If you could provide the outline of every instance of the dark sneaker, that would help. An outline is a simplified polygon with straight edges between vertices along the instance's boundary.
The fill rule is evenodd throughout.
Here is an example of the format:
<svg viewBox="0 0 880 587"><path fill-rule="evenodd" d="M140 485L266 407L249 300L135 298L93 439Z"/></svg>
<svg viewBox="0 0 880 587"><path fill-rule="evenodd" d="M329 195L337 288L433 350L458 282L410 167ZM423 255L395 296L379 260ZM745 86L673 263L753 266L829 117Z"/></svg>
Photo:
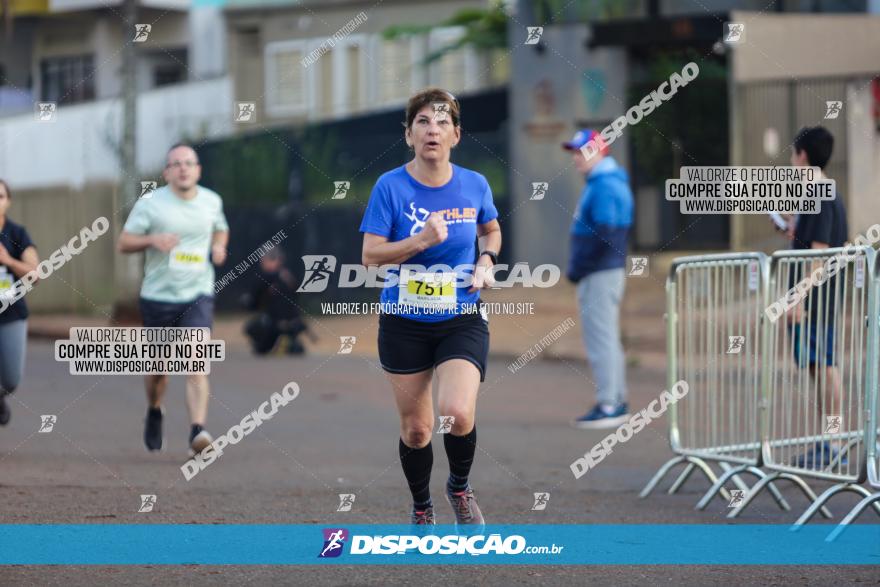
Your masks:
<svg viewBox="0 0 880 587"><path fill-rule="evenodd" d="M819 470L829 467L834 460L836 466L840 466L847 465L848 461L847 457L843 456L840 460L836 460L840 450L831 447L830 443L826 442L818 442L808 452L795 458L793 464L797 468Z"/></svg>
<svg viewBox="0 0 880 587"><path fill-rule="evenodd" d="M6 426L10 420L11 412L6 400L5 396L0 396L0 426Z"/></svg>
<svg viewBox="0 0 880 587"><path fill-rule="evenodd" d="M628 406L625 402L610 410L601 404L597 404L590 412L571 422L573 427L581 429L600 429L617 427L627 420L629 416L628 411Z"/></svg>
<svg viewBox="0 0 880 587"><path fill-rule="evenodd" d="M158 451L162 449L163 443L163 431L162 426L163 416L163 412L162 408L148 408L148 414L145 422L144 441L146 446L149 451Z"/></svg>
<svg viewBox="0 0 880 587"><path fill-rule="evenodd" d="M414 507L411 513L411 525L436 525L433 507L428 507L423 510L416 510Z"/></svg>
<svg viewBox="0 0 880 587"><path fill-rule="evenodd" d="M453 509L456 521L456 526L461 525L485 525L484 519L475 498L473 488L469 487L465 491L457 492L447 492L447 498Z"/></svg>
<svg viewBox="0 0 880 587"><path fill-rule="evenodd" d="M305 348L302 343L295 339L290 339L286 347L286 353L292 355L301 355L305 354Z"/></svg>
<svg viewBox="0 0 880 587"><path fill-rule="evenodd" d="M202 427L195 424L192 428L190 436L190 456L194 456L209 446L213 441L212 436Z"/></svg>

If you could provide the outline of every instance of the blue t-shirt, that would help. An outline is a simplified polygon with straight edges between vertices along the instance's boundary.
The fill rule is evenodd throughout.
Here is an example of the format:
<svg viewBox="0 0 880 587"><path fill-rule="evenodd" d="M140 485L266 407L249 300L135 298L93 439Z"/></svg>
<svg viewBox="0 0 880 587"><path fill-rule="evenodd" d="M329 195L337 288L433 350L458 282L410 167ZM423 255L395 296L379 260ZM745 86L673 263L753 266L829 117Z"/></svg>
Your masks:
<svg viewBox="0 0 880 587"><path fill-rule="evenodd" d="M386 237L390 243L403 240L420 232L431 212L442 211L447 222L448 236L444 242L429 248L407 260L402 265L424 265L438 280L419 283L420 276L405 279L408 283L386 284L379 299L385 309L394 308L393 313L402 317L424 322L436 322L449 319L459 314L473 311L479 299L479 290L469 294L461 274L473 274L473 265L477 259L477 225L488 223L498 216L487 179L480 174L453 164L453 175L448 183L439 187L429 187L418 182L401 166L382 175L374 186L359 231ZM420 306L415 300L433 299L441 302L433 306ZM459 285L448 283L448 275L454 271L459 267L457 280ZM448 307L443 305L454 297L455 304ZM438 271L447 275L445 280L436 275Z"/></svg>

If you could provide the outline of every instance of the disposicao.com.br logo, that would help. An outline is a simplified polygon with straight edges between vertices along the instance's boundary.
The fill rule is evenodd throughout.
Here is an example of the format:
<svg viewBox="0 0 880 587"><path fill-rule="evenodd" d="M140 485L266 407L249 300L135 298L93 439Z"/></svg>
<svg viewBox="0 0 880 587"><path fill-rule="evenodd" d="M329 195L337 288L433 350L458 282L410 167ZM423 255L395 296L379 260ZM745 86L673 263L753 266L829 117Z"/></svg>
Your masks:
<svg viewBox="0 0 880 587"><path fill-rule="evenodd" d="M342 288L379 288L405 286L410 280L426 273L443 277L443 283L452 282L457 287L468 287L472 286L474 271L480 272L482 268L473 264L462 264L452 267L446 264L435 264L428 267L418 264L389 264L377 266L365 266L361 264L340 264L337 269L337 260L335 256L329 254L303 255L304 276L297 293L320 293L326 290L334 274L338 273L337 287ZM526 287L548 288L557 284L561 275L560 267L552 264L540 264L533 268L524 262L518 262L512 266L502 263L493 266L490 271L494 281L494 287L512 287L517 284Z"/></svg>
<svg viewBox="0 0 880 587"><path fill-rule="evenodd" d="M468 535L449 534L441 535L390 534L386 535L367 535L357 534L351 535L345 528L324 528L323 533L323 545L318 558L338 557L343 553L346 542L350 544L348 555L401 555L409 553L417 553L423 555L469 555L473 556L488 555L550 554L560 554L564 547L554 544L547 546L527 546L525 536L514 534L504 537L499 533Z"/></svg>

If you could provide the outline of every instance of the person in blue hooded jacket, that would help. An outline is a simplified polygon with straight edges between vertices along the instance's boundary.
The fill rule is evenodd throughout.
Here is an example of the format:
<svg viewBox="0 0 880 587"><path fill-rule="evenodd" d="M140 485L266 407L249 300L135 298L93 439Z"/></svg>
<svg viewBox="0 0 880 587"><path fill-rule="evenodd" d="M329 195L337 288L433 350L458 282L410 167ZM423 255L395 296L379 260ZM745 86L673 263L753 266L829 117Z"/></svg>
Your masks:
<svg viewBox="0 0 880 587"><path fill-rule="evenodd" d="M608 147L597 132L586 129L576 133L571 141L562 144L563 148L571 153L574 166L586 179L571 230L571 254L567 272L568 279L576 284L585 346L596 384L597 403L590 411L572 422L574 427L591 429L616 427L628 418L628 409L626 401L625 360L621 339L619 323L620 306L624 290L627 241L633 218L634 203L627 172L608 154ZM590 140L596 148L585 149L593 155L587 158L582 149Z"/></svg>

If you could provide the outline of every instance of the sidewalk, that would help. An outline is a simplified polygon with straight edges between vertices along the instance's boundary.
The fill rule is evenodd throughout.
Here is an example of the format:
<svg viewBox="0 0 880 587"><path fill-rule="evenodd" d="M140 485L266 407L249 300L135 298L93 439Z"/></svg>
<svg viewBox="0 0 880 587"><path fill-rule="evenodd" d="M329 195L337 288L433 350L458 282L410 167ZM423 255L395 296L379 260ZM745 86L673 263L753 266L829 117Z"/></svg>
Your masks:
<svg viewBox="0 0 880 587"><path fill-rule="evenodd" d="M570 318L576 323L557 340L545 348L536 358L544 360L586 361L581 335L581 327L574 286L564 278L553 288L514 288L484 292L483 299L487 303L512 304L532 304L533 314L506 314L490 315L491 356L513 361ZM661 368L665 361L664 284L666 269L652 259L651 275L647 277L631 277L627 279L621 320L624 345L629 363ZM308 319L312 329L320 339L315 343L304 339L308 352L320 355L336 354L339 349L341 336L355 336L357 340L352 355L377 356L377 317L373 315L331 316L313 315ZM110 322L103 317L62 314L39 314L29 317L29 332L31 337L45 339L67 338L71 327L106 327ZM248 342L242 330L247 314L222 314L215 320L214 338L225 340L229 348L247 348Z"/></svg>

